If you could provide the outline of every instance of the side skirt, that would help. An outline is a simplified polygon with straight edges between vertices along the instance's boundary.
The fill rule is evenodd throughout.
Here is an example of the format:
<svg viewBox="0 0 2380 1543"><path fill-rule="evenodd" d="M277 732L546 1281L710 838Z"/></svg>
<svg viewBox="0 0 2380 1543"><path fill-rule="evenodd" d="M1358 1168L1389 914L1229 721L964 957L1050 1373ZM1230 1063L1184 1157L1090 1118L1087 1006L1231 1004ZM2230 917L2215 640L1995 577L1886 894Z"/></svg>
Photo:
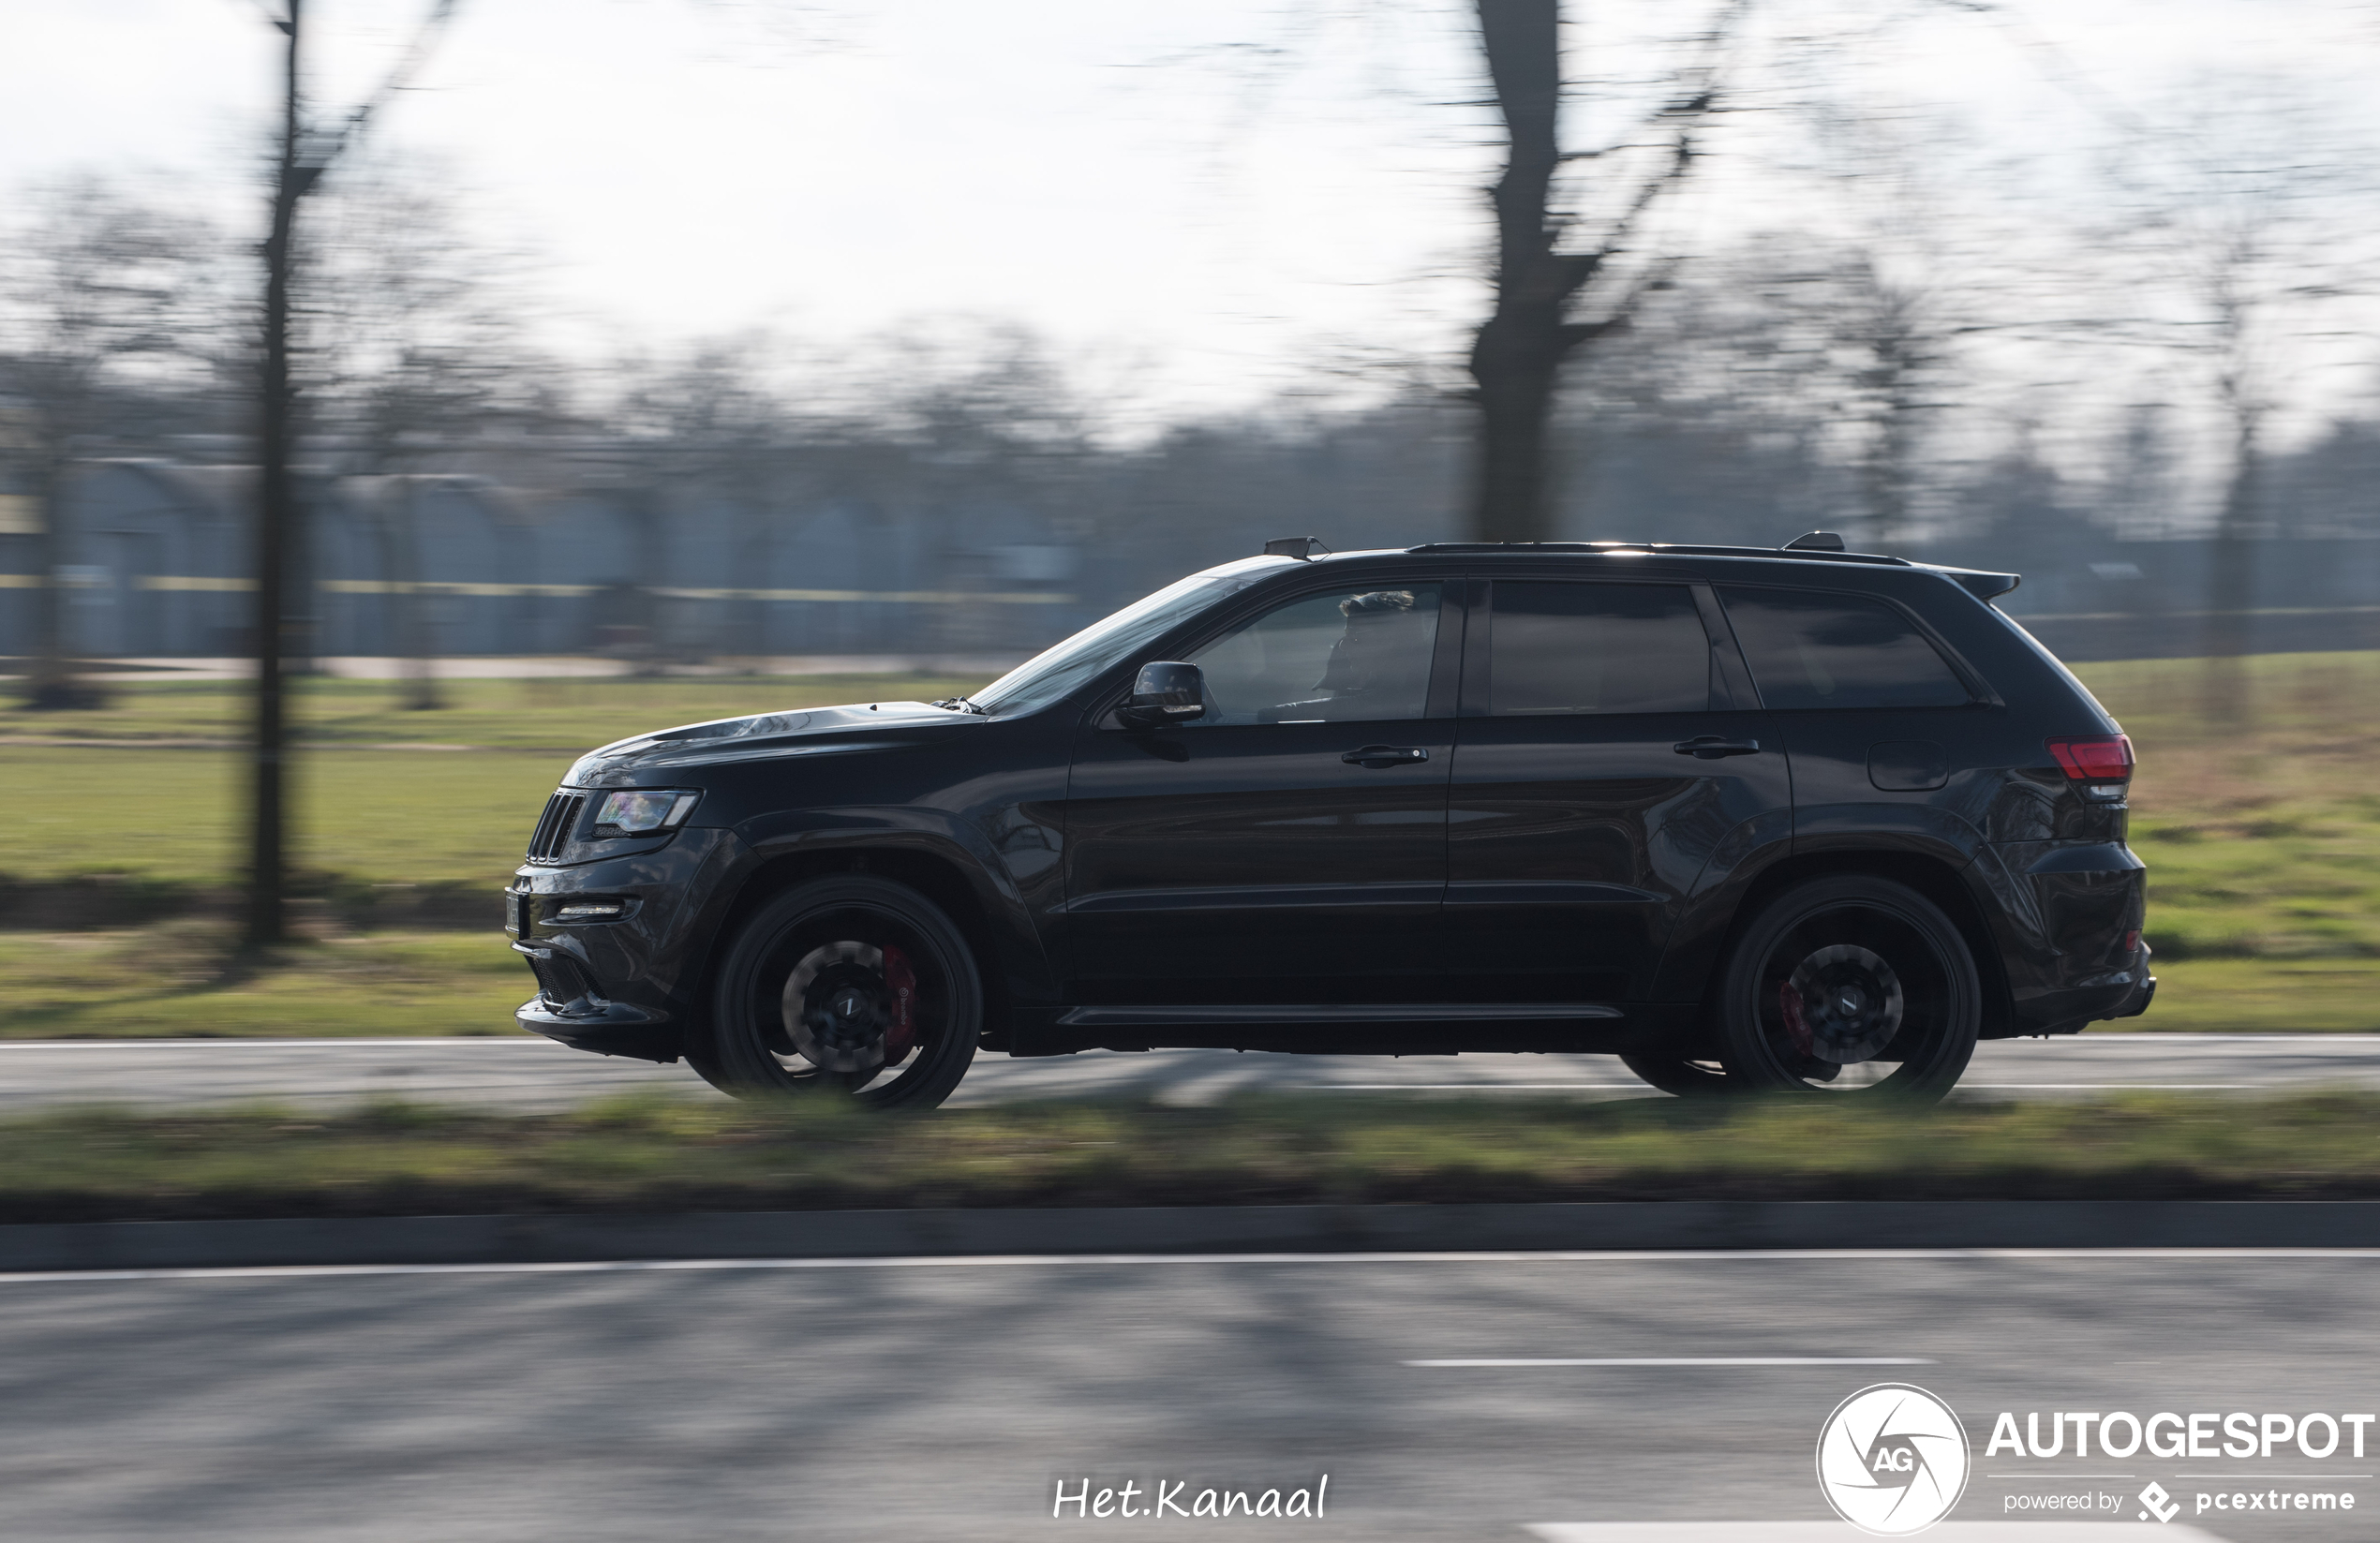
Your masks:
<svg viewBox="0 0 2380 1543"><path fill-rule="evenodd" d="M1625 1052L1665 1041L1694 1014L1690 1006L1591 1003L1422 1003L1146 1005L1084 1006L1018 1014L1017 1056L1055 1055L1092 1049L1219 1048L1311 1053L1402 1055L1478 1052Z"/></svg>

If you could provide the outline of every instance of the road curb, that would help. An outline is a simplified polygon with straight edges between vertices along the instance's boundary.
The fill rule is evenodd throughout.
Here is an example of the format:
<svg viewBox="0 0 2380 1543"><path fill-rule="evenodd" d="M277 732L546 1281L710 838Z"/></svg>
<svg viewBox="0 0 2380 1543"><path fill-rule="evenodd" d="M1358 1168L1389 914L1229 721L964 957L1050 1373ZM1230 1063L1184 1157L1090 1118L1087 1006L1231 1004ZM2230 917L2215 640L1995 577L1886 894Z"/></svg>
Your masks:
<svg viewBox="0 0 2380 1543"><path fill-rule="evenodd" d="M1685 1201L1605 1203L961 1209L602 1215L509 1215L24 1224L0 1226L0 1272L314 1265L564 1263L604 1260L1264 1252L1394 1252L1943 1248L2380 1248L2380 1201Z"/></svg>

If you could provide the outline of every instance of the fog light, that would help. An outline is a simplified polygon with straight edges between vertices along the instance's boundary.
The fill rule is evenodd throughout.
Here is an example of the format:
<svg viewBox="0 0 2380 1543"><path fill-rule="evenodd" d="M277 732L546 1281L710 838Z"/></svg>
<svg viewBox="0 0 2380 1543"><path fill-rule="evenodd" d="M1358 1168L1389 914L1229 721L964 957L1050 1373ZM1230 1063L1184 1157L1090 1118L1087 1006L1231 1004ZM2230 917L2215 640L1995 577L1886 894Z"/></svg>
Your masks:
<svg viewBox="0 0 2380 1543"><path fill-rule="evenodd" d="M572 901L559 906L554 913L556 921L593 921L617 919L626 913L627 902L617 900Z"/></svg>

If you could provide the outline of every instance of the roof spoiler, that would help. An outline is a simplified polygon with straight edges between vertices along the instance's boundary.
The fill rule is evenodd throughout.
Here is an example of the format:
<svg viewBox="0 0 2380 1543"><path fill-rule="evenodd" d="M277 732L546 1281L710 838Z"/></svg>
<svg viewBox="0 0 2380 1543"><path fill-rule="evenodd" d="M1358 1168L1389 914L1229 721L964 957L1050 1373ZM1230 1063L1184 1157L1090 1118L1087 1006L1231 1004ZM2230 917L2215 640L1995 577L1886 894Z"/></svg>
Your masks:
<svg viewBox="0 0 2380 1543"><path fill-rule="evenodd" d="M1954 569L1942 569L1944 574L1981 601L1988 602L2000 596L2015 590L2021 584L2021 574Z"/></svg>

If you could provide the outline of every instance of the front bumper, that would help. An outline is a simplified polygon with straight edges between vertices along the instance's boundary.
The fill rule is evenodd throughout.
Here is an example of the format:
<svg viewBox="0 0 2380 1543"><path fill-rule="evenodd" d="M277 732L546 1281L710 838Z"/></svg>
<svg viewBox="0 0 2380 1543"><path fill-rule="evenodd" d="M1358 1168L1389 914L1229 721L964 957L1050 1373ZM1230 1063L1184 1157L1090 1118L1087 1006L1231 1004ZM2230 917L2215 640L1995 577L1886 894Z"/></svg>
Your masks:
<svg viewBox="0 0 2380 1543"><path fill-rule="evenodd" d="M677 1031L668 1013L604 999L575 959L557 948L513 942L513 951L527 957L538 979L541 991L513 1014L517 1026L579 1049L665 1062L678 1060Z"/></svg>
<svg viewBox="0 0 2380 1543"><path fill-rule="evenodd" d="M703 913L703 900L721 892L715 869L733 861L737 848L729 832L695 827L682 831L665 849L565 866L523 865L506 891L506 927L514 950L537 975L539 994L514 1012L517 1026L584 1050L662 1061L679 1059L682 1033L699 1031L701 965L708 920ZM562 921L558 911L568 900L597 897L624 902L617 919Z"/></svg>

